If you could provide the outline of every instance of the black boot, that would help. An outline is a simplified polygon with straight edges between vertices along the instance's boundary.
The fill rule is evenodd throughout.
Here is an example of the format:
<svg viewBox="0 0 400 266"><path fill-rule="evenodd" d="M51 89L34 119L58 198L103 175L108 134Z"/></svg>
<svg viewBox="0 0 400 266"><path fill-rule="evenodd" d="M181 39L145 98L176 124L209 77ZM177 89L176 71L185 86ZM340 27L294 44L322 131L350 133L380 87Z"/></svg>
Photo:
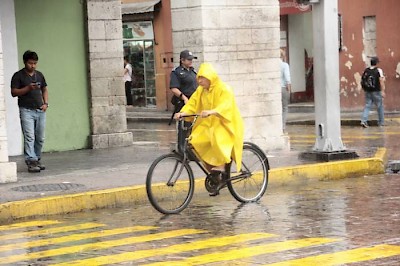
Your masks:
<svg viewBox="0 0 400 266"><path fill-rule="evenodd" d="M32 173L36 173L40 172L41 169L40 168L38 165L38 162L36 161L28 161L27 166L28 164L28 172Z"/></svg>
<svg viewBox="0 0 400 266"><path fill-rule="evenodd" d="M38 160L37 162L37 166L41 169L39 170L45 170L46 169L45 165L40 162L40 160Z"/></svg>

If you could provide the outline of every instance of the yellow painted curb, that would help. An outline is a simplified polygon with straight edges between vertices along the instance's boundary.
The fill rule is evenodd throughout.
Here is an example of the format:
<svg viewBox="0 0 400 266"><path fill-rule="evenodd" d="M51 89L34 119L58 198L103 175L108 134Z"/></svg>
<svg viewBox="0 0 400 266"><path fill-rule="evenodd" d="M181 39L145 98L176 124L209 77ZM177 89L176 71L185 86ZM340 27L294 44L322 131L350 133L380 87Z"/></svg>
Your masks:
<svg viewBox="0 0 400 266"><path fill-rule="evenodd" d="M356 177L368 175L384 174L387 161L387 150L384 148L379 148L373 158L358 159L339 161L322 163L301 165L297 166L272 169L270 170L269 181L270 184L278 185L282 185L307 182L309 180L315 179L323 181L341 179L351 177Z"/></svg>
<svg viewBox="0 0 400 266"><path fill-rule="evenodd" d="M0 223L6 221L30 217L70 213L103 208L117 206L147 202L147 197L145 185L118 188L96 191L34 199L11 202L0 204ZM269 184L274 185L282 185L306 182L309 180L330 180L367 175L382 174L385 170L385 166L387 162L387 152L385 148L379 148L373 158L360 159L332 162L296 166L272 169L269 176ZM204 191L204 178L195 179L195 184L196 192Z"/></svg>
<svg viewBox="0 0 400 266"><path fill-rule="evenodd" d="M4 221L29 217L69 213L115 206L119 206L124 204L141 202L147 200L146 190L144 185L137 185L139 186L125 187L80 193L34 199L11 202L0 204L0 222Z"/></svg>

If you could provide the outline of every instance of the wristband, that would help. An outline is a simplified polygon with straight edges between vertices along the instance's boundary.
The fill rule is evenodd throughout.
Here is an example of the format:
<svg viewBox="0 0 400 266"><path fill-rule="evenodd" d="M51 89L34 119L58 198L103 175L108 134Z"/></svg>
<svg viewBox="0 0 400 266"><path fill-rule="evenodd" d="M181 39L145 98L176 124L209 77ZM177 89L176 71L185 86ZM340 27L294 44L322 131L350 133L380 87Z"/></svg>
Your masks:
<svg viewBox="0 0 400 266"><path fill-rule="evenodd" d="M182 91L179 97L181 100L182 98L183 92L182 94Z"/></svg>

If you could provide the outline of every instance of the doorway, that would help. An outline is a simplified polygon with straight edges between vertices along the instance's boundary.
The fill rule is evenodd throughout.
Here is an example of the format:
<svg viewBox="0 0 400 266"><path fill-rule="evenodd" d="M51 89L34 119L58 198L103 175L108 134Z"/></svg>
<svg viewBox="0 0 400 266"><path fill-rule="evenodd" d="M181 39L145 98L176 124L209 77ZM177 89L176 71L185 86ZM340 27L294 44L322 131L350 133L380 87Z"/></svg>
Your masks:
<svg viewBox="0 0 400 266"><path fill-rule="evenodd" d="M156 108L155 60L154 59L154 38L149 38L154 36L151 20L147 22L135 23L129 23L130 25L124 24L123 26L124 42L123 40L124 56L128 56L128 59L132 66L132 85L131 94L133 105L134 106Z"/></svg>

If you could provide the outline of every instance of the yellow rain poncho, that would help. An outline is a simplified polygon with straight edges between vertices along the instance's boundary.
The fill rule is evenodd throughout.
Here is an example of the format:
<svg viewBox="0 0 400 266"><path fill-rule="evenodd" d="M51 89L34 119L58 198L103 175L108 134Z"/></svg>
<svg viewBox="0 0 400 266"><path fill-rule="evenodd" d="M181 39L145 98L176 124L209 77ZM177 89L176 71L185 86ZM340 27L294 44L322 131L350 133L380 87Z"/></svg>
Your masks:
<svg viewBox="0 0 400 266"><path fill-rule="evenodd" d="M201 76L207 78L211 84L208 90L199 85L195 92L191 97L187 104L182 108L181 112L188 114L199 114L205 110L215 110L219 115L212 115L206 118L199 118L193 128L190 142L202 160L210 165L219 166L230 162L232 158L236 163L238 172L241 168L241 163L243 147L243 138L244 132L243 121L235 101L234 95L232 90L228 85L221 81L213 67L208 63L203 63L198 72L197 77Z"/></svg>

